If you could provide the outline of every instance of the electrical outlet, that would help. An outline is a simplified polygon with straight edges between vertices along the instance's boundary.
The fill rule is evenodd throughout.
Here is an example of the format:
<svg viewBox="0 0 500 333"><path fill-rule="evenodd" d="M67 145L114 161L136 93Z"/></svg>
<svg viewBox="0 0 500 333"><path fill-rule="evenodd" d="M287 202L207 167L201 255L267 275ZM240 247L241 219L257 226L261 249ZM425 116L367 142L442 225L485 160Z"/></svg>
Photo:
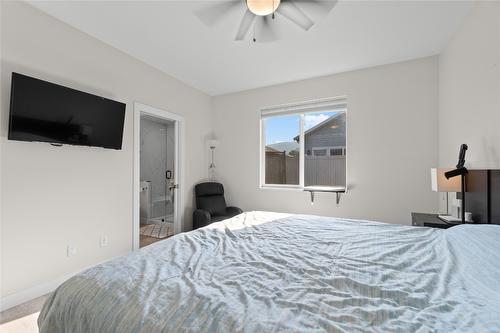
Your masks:
<svg viewBox="0 0 500 333"><path fill-rule="evenodd" d="M75 245L68 245L67 248L67 256L70 257L71 257L77 254L77 246Z"/></svg>
<svg viewBox="0 0 500 333"><path fill-rule="evenodd" d="M105 235L101 235L100 241L100 245L101 247L105 247L108 246L108 237Z"/></svg>

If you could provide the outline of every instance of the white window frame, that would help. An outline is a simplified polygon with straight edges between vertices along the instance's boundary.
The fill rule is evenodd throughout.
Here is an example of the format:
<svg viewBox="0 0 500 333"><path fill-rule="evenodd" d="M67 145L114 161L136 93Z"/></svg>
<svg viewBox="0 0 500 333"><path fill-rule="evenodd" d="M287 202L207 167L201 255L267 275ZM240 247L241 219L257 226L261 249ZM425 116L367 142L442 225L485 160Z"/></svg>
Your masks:
<svg viewBox="0 0 500 333"><path fill-rule="evenodd" d="M347 96L341 96L339 97L327 98L302 102L280 105L265 107L261 108L260 113L260 127L259 174L259 187L263 189L279 189L304 190L305 178L305 142L304 119L306 113L326 111L331 111L337 109L347 112ZM276 116L283 116L286 115L299 115L299 184L266 184L265 181L265 120L266 118ZM346 184L347 182L347 167L346 169ZM346 129L346 142L347 140L347 127ZM329 150L327 150L327 156L329 156Z"/></svg>
<svg viewBox="0 0 500 333"><path fill-rule="evenodd" d="M311 150L311 155L309 156L346 156L345 151L346 153L346 147L344 146L330 146L326 147L312 147ZM323 150L325 149L327 150L327 154L325 155L314 155L314 151L317 150ZM342 154L340 155L332 155L331 152L332 149L340 149L342 150Z"/></svg>
<svg viewBox="0 0 500 333"><path fill-rule="evenodd" d="M310 156L329 156L329 148L327 147L314 147L312 148L311 149L311 154ZM317 155L316 152L317 151L321 151L324 150L325 152L325 154L323 155Z"/></svg>

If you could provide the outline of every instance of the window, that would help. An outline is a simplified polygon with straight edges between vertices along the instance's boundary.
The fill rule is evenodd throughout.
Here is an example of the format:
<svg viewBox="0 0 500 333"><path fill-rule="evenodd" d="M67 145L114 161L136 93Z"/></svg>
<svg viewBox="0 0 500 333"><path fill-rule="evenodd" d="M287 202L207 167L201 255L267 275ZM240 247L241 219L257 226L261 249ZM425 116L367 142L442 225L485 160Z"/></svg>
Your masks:
<svg viewBox="0 0 500 333"><path fill-rule="evenodd" d="M300 130L300 116L296 114L294 115L276 116L263 119L262 122L265 146L264 159L266 167L265 170L265 184L299 185L299 143L293 139Z"/></svg>
<svg viewBox="0 0 500 333"><path fill-rule="evenodd" d="M345 99L329 99L289 105L265 108L261 111L261 130L262 134L261 157L261 186L302 188L306 186L346 186L346 118L347 104Z"/></svg>
<svg viewBox="0 0 500 333"><path fill-rule="evenodd" d="M342 156L343 154L343 148L334 148L330 149L330 156Z"/></svg>
<svg viewBox="0 0 500 333"><path fill-rule="evenodd" d="M313 149L314 155L315 156L326 156L327 154L327 149Z"/></svg>
<svg viewBox="0 0 500 333"><path fill-rule="evenodd" d="M313 151L315 156L341 156L345 155L345 147L316 147L312 148L312 152ZM307 155L311 155L311 150L309 149L306 154Z"/></svg>

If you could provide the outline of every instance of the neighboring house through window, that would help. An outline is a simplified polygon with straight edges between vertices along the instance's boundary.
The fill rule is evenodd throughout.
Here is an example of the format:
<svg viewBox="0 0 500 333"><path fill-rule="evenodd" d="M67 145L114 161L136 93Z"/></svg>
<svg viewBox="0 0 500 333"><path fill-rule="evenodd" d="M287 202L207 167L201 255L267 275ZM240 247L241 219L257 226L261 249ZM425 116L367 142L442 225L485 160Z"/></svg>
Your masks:
<svg viewBox="0 0 500 333"><path fill-rule="evenodd" d="M316 156L326 156L327 154L327 149L325 148L313 148L312 151L313 151L313 155Z"/></svg>
<svg viewBox="0 0 500 333"><path fill-rule="evenodd" d="M306 155L310 155L313 154L316 156L344 156L346 151L345 147L314 147L310 149L306 149Z"/></svg>
<svg viewBox="0 0 500 333"><path fill-rule="evenodd" d="M344 156L345 154L345 147L335 147L337 148L332 148L328 151L330 151L330 156Z"/></svg>
<svg viewBox="0 0 500 333"><path fill-rule="evenodd" d="M261 148L261 186L290 187L300 188L306 186L315 186L319 185L332 186L346 186L346 118L347 104L346 99L335 98L266 108L262 109L261 120L262 143Z"/></svg>

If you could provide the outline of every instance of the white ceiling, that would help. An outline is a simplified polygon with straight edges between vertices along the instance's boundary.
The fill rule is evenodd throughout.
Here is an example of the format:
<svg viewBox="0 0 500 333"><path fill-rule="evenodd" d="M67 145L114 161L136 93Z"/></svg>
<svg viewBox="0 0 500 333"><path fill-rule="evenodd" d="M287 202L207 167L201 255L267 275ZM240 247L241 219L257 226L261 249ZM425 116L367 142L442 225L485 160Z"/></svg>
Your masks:
<svg viewBox="0 0 500 333"><path fill-rule="evenodd" d="M240 42L233 41L245 6L233 10L215 25L209 28L194 15L193 11L210 5L213 1L166 1L146 2L142 1L42 2L29 3L49 14L113 46L210 95L217 95L384 64L438 54L445 46L473 5L470 1L340 1L332 11L307 32L301 31L283 18L278 17L276 22L286 29L286 38L271 43L253 43L250 39Z"/></svg>

